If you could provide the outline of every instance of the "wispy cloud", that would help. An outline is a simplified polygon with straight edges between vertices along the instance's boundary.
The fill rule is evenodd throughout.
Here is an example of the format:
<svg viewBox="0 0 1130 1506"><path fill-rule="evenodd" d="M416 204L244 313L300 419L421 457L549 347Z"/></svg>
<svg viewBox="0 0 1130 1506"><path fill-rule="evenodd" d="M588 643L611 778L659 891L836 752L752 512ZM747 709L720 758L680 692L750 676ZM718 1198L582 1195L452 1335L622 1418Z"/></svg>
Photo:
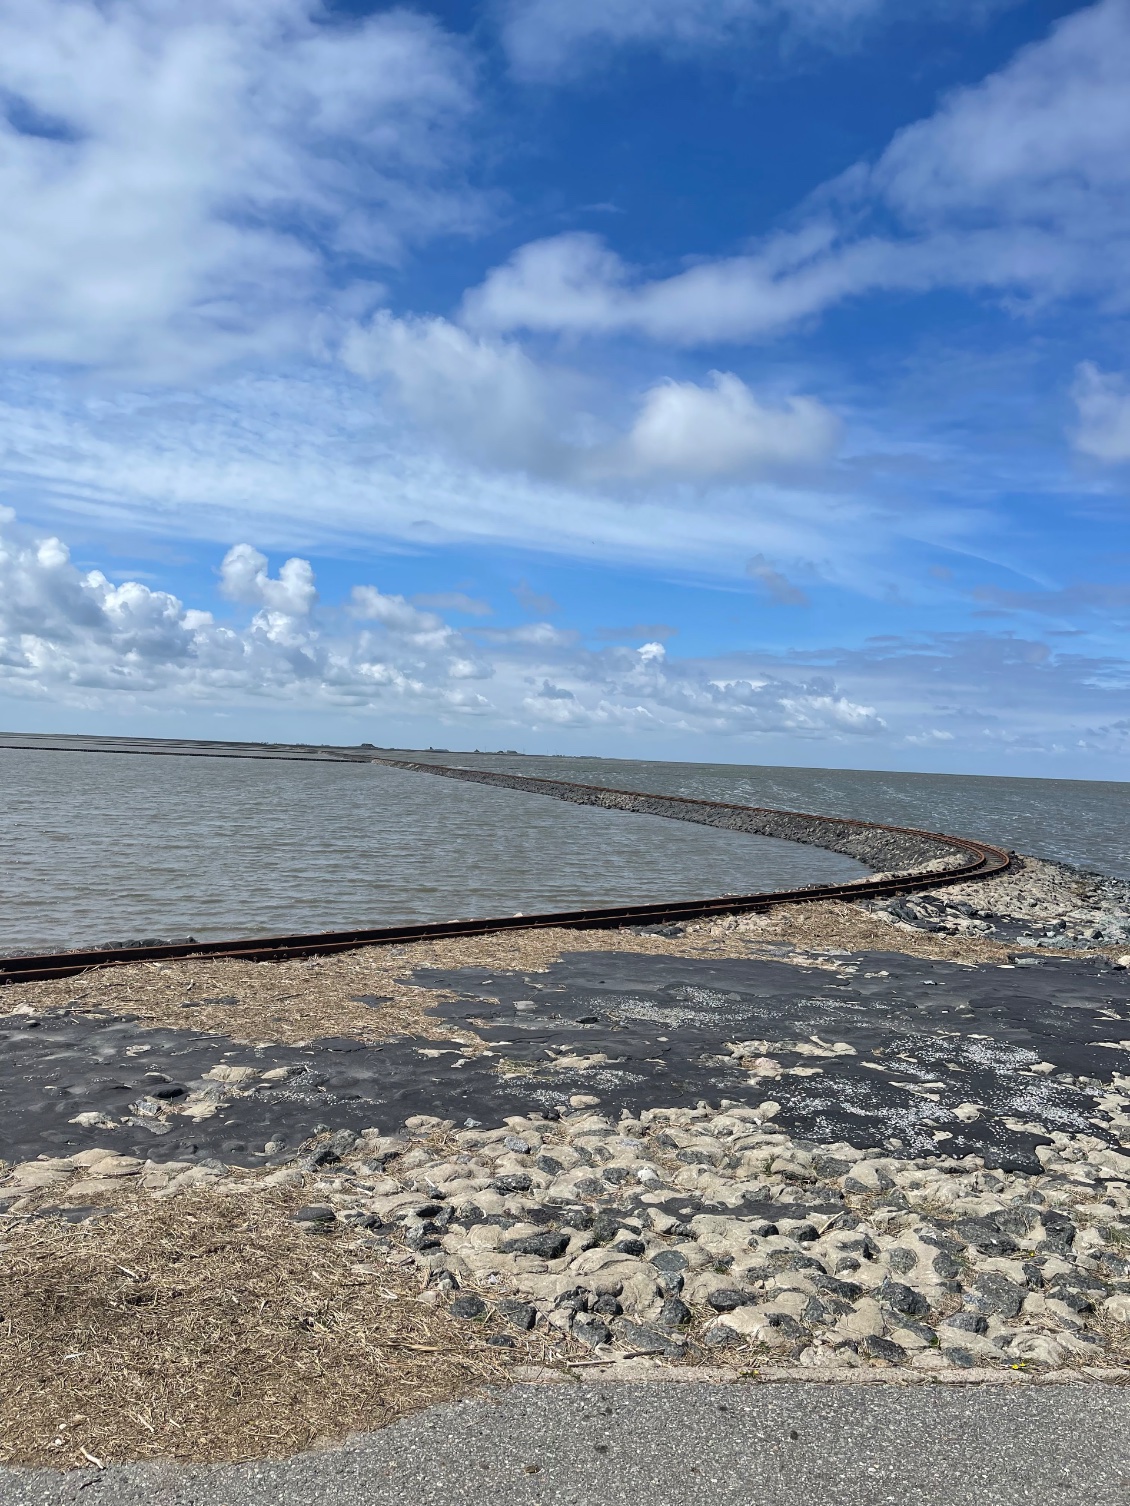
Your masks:
<svg viewBox="0 0 1130 1506"><path fill-rule="evenodd" d="M561 331L607 335L621 330L686 344L749 340L778 332L846 300L882 291L912 293L951 287L1040 303L1087 293L1124 309L1130 301L1130 120L1130 2L1102 1L1059 22L1046 40L1030 46L981 84L954 92L933 115L899 131L875 164L861 163L816 193L798 211L798 228L772 235L746 256L705 260L666 279L646 281L595 235L571 233L527 244L466 297L466 318L479 329Z"/></svg>
<svg viewBox="0 0 1130 1506"><path fill-rule="evenodd" d="M1081 453L1100 461L1115 464L1130 461L1130 383L1121 375L1101 372L1093 362L1081 362L1078 368L1072 394L1078 411L1078 424L1072 436L1075 446Z"/></svg>
<svg viewBox="0 0 1130 1506"><path fill-rule="evenodd" d="M524 579L511 590L523 610L533 615L542 616L552 615L560 610L559 603L550 595L538 592Z"/></svg>
<svg viewBox="0 0 1130 1506"><path fill-rule="evenodd" d="M463 592L451 591L445 592L419 593L412 599L420 606L438 611L449 611L479 617L492 615L493 609L487 601L471 597Z"/></svg>
<svg viewBox="0 0 1130 1506"><path fill-rule="evenodd" d="M461 127L474 106L474 73L464 49L430 19L402 10L332 21L317 0L205 0L136 0L106 5L90 0L6 0L0 81L6 109L0 124L0 355L160 377L179 376L234 360L308 349L327 308L345 315L380 295L370 284L412 241L478 223L481 208L460 181L465 149Z"/></svg>
<svg viewBox="0 0 1130 1506"><path fill-rule="evenodd" d="M542 81L567 75L621 47L652 48L684 56L691 50L712 52L762 40L801 39L835 45L842 44L858 24L883 12L886 0L510 0L499 7L503 16L502 38L514 69L524 79Z"/></svg>
<svg viewBox="0 0 1130 1506"><path fill-rule="evenodd" d="M678 635L678 628L664 623L636 623L623 626L598 626L594 631L593 636L600 641L622 641L655 640L662 642Z"/></svg>
<svg viewBox="0 0 1130 1506"><path fill-rule="evenodd" d="M806 593L794 584L762 555L754 555L746 564L746 574L758 582L769 599L774 605L791 606L805 606L810 603Z"/></svg>

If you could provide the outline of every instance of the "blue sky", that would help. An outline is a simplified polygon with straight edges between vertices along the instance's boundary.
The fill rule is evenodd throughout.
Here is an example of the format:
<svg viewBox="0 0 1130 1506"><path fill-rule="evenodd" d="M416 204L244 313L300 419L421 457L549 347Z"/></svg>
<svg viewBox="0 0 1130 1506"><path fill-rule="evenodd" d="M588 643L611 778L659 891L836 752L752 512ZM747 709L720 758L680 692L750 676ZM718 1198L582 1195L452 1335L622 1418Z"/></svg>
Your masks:
<svg viewBox="0 0 1130 1506"><path fill-rule="evenodd" d="M2 125L0 259L0 717L5 727L521 749L728 761L1122 778L1130 746L1130 0L1085 6L1000 0L509 0L399 7L292 0L0 0Z"/></svg>

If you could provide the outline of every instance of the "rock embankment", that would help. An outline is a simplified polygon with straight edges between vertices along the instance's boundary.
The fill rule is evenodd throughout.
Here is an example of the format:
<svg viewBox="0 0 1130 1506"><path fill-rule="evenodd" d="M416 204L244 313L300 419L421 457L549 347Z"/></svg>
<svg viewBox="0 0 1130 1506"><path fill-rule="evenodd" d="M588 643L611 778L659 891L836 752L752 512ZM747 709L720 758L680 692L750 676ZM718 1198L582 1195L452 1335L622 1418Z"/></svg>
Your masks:
<svg viewBox="0 0 1130 1506"><path fill-rule="evenodd" d="M822 1146L773 1132L774 1105L655 1109L617 1119L583 1096L560 1117L515 1116L493 1127L418 1117L396 1134L323 1133L291 1165L262 1174L229 1171L221 1164L158 1163L96 1151L21 1164L3 1182L9 1220L44 1216L43 1198L65 1216L86 1217L108 1189L133 1184L162 1199L190 1192L290 1188L303 1200L293 1217L311 1236L353 1239L369 1269L415 1267L432 1297L504 1350L536 1330L565 1358L585 1351L598 1359L642 1354L762 1367L778 1364L833 1370L879 1365L913 1369L1119 1367L1130 1345L1130 1096L1114 1088L1100 1100L1104 1126L1124 1136L1122 1151L1093 1136L1053 1134L1038 1154L1044 1171L1032 1176L993 1170L976 1157L908 1159L839 1142Z"/></svg>
<svg viewBox="0 0 1130 1506"><path fill-rule="evenodd" d="M1016 855L1008 871L988 878L931 889L927 887L904 895L866 903L871 912L905 929L1006 940L1023 947L1081 949L1130 948L1130 882L1051 861Z"/></svg>
<svg viewBox="0 0 1130 1506"><path fill-rule="evenodd" d="M871 868L892 872L944 872L970 862L970 851L942 835L900 830L827 816L607 788L486 770L376 757L373 762L447 778L514 789L574 803L652 815L817 846L855 858Z"/></svg>

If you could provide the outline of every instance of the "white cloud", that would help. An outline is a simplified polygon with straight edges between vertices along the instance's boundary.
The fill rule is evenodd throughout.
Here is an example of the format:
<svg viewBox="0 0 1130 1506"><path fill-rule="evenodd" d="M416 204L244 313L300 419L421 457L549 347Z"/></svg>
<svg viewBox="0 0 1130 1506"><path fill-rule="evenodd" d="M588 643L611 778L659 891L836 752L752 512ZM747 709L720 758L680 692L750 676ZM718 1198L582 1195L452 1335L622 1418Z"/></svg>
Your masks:
<svg viewBox="0 0 1130 1506"><path fill-rule="evenodd" d="M280 568L278 579L269 578L267 557L247 544L238 544L229 550L220 565L221 593L232 601L262 606L287 616L306 616L318 599L310 562L297 558L288 559Z"/></svg>
<svg viewBox="0 0 1130 1506"><path fill-rule="evenodd" d="M432 20L392 10L358 20L333 19L312 0L2 0L0 159L0 355L165 376L235 358L308 345L318 305L333 304L325 272L337 259L348 260L356 298L375 267L396 258L407 239L466 226L477 213L458 181L459 126L472 106L470 69L459 47Z"/></svg>
<svg viewBox="0 0 1130 1506"><path fill-rule="evenodd" d="M516 728L530 734L597 731L604 745L631 754L643 737L691 756L717 757L718 738L778 752L822 743L829 758L849 762L895 756L900 748L952 750L971 758L1034 770L1057 756L1077 767L1130 752L1130 681L1125 660L1091 658L1006 634L954 634L919 640L883 639L861 649L784 654L729 653L710 658L674 658L658 641L591 652L573 634L541 623L513 631L460 631L374 586L359 586L341 607L323 603L296 617L263 606L245 623L216 621L211 613L134 580L113 584L102 571L77 569L60 539L32 537L0 509L0 697L50 705L58 718L69 708L111 716L178 711L287 711L304 718L313 738L321 714L355 717L356 739L372 738L372 729L419 723L456 728L469 717L512 746Z"/></svg>
<svg viewBox="0 0 1130 1506"><path fill-rule="evenodd" d="M385 379L398 403L421 425L476 461L574 481L608 480L617 477L713 480L762 475L818 465L830 459L840 439L841 423L826 407L808 396L791 396L773 407L763 403L734 374L713 372L708 388L692 382L663 381L647 391L628 432L621 439L593 438L612 426L580 408L581 380L536 362L513 342L473 334L442 318L397 318L382 310L365 326L355 326L342 344L342 359L347 368L365 379Z"/></svg>
<svg viewBox="0 0 1130 1506"><path fill-rule="evenodd" d="M80 392L47 373L0 381L0 470L6 495L38 519L79 519L83 530L138 540L257 540L262 548L303 554L452 544L516 546L555 556L654 563L730 576L756 551L784 563L809 559L834 578L839 569L857 585L870 579L867 557L902 521L875 489L824 487L805 475L712 483L710 505L658 471L638 483L598 478L582 470L597 458L577 444L572 475L539 474L470 461L407 422L366 383L332 368L241 376L191 393L166 389L145 395ZM918 531L931 514L927 502L913 521Z"/></svg>
<svg viewBox="0 0 1130 1506"><path fill-rule="evenodd" d="M477 337L441 318L397 318L381 310L366 327L354 326L343 343L341 355L346 368L365 378L385 377L398 400L416 420L456 444L463 451L486 461L550 471L559 468L561 447L553 436L550 418L554 384L545 372L514 343Z"/></svg>
<svg viewBox="0 0 1130 1506"><path fill-rule="evenodd" d="M810 397L793 396L781 406L763 405L740 379L729 373L712 372L712 387L703 387L691 382L668 381L650 389L620 453L629 474L668 475L702 479L756 475L796 467L810 467L830 460L840 438L841 423L826 407Z"/></svg>
<svg viewBox="0 0 1130 1506"><path fill-rule="evenodd" d="M1082 362L1078 367L1072 394L1077 407L1079 423L1072 437L1076 448L1082 453L1104 462L1115 463L1130 461L1130 385L1123 376L1101 372L1093 362Z"/></svg>
<svg viewBox="0 0 1130 1506"><path fill-rule="evenodd" d="M587 58L593 52L627 45L659 47L678 54L692 48L718 48L756 37L761 32L772 29L810 38L840 39L851 25L881 10L885 0L512 0L504 8L503 40L515 72L528 79L552 77L568 65Z"/></svg>
<svg viewBox="0 0 1130 1506"><path fill-rule="evenodd" d="M246 626L217 622L210 613L135 581L114 585L100 571L78 571L58 538L36 539L12 524L10 515L0 519L0 694L124 714L142 708L286 705L307 712L328 711L486 718L499 729L538 725L691 735L756 736L781 733L826 738L878 735L884 724L873 710L830 688L825 676L812 683L776 674L721 682L711 667L693 660L671 662L661 644L587 651L574 634L541 623L510 630L479 630L472 638L372 585L355 586L344 610L312 606L303 587L314 585L303 560L302 590L273 598L263 555L246 545L229 552L228 580L250 582L241 599L264 603Z"/></svg>
<svg viewBox="0 0 1130 1506"><path fill-rule="evenodd" d="M945 286L1039 300L1086 294L1125 308L1130 300L1130 0L1102 0L1058 23L1046 39L1021 50L1003 69L975 87L955 91L931 117L898 132L876 165L860 164L815 195L802 209L799 229L772 235L746 255L705 262L663 280L643 281L595 236L573 233L527 244L465 298L467 322L482 329L642 333L655 339L695 343L764 337L845 299L879 291L924 291Z"/></svg>
<svg viewBox="0 0 1130 1506"><path fill-rule="evenodd" d="M372 585L359 585L352 588L348 611L350 616L359 620L377 622L390 632L401 637L419 647L433 650L450 649L457 650L462 641L437 613L421 610L407 602L403 595L385 594Z"/></svg>

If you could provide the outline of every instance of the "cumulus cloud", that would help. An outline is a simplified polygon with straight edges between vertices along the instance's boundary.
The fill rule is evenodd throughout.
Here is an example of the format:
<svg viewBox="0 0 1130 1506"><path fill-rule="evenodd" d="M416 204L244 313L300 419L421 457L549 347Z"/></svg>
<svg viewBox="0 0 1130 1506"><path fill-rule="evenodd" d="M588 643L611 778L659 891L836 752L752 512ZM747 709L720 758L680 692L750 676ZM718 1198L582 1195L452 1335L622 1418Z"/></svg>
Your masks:
<svg viewBox="0 0 1130 1506"><path fill-rule="evenodd" d="M759 401L742 380L731 374L713 371L709 388L690 382L667 381L650 389L620 451L626 471L640 475L664 474L700 479L756 475L788 468L810 466L827 461L836 449L842 429L838 419L818 401L804 396L792 396L781 406L771 407Z"/></svg>
<svg viewBox="0 0 1130 1506"><path fill-rule="evenodd" d="M1130 301L1130 31L1130 0L1101 0L1059 22L1045 40L1022 49L1005 67L976 86L956 90L932 116L898 132L876 164L859 164L812 197L798 212L798 228L770 236L746 255L705 262L665 279L644 281L594 235L571 233L527 244L466 297L465 318L477 328L606 333L625 330L684 343L742 340L769 335L846 299L884 290L920 292L947 287L1043 301L1088 293L1125 308Z"/></svg>
<svg viewBox="0 0 1130 1506"><path fill-rule="evenodd" d="M1072 393L1078 412L1078 424L1072 436L1075 446L1080 452L1100 461L1115 463L1130 461L1130 385L1123 376L1101 372L1093 362L1082 362L1078 367Z"/></svg>
<svg viewBox="0 0 1130 1506"><path fill-rule="evenodd" d="M169 376L235 357L276 352L308 342L315 306L330 298L329 270L340 265L358 297L377 269L416 237L466 227L478 214L459 182L460 126L473 106L473 76L461 48L430 19L398 9L354 20L332 16L315 0L11 0L3 0L0 136L0 353L8 356Z"/></svg>
<svg viewBox="0 0 1130 1506"><path fill-rule="evenodd" d="M367 326L354 326L343 343L341 354L346 367L363 378L384 378L403 407L417 420L479 459L542 470L558 468L560 447L552 428L553 384L547 373L514 343L477 337L442 318L397 318L382 309Z"/></svg>
<svg viewBox="0 0 1130 1506"><path fill-rule="evenodd" d="M142 709L264 707L356 714L359 740L406 717L454 727L469 717L511 743L518 727L531 733L599 730L626 752L643 736L715 757L718 738L781 749L808 743L829 746L821 758L889 757L896 749L959 746L982 757L1026 760L1029 769L1048 756L1125 758L1130 749L1130 668L1124 659L1057 652L1041 641L1007 634L940 634L918 640L887 637L862 647L781 654L734 652L709 658L675 658L654 637L636 648L615 645L589 651L575 634L546 624L467 633L375 586L359 586L340 608L320 602L300 616L261 606L243 626L136 581L112 582L102 571L77 569L60 539L34 537L0 508L0 695L115 714Z"/></svg>
<svg viewBox="0 0 1130 1506"><path fill-rule="evenodd" d="M370 585L359 585L352 588L348 613L357 620L377 622L390 631L403 636L418 645L435 649L455 647L459 640L439 615L430 611L423 611L412 605L401 595L387 594Z"/></svg>
<svg viewBox="0 0 1130 1506"><path fill-rule="evenodd" d="M398 402L422 425L477 460L581 482L628 478L712 481L810 468L828 461L838 447L842 426L837 417L815 398L796 394L772 405L763 402L732 373L711 372L709 385L666 380L648 389L627 432L619 439L579 437L607 427L576 406L581 382L536 362L514 342L475 334L442 318L398 318L383 309L365 326L355 326L342 345L342 359L349 370L368 379L384 379Z"/></svg>
<svg viewBox="0 0 1130 1506"><path fill-rule="evenodd" d="M269 578L267 557L248 544L238 544L228 551L220 565L221 593L232 601L262 606L288 616L306 616L318 600L313 571L308 561L297 558L288 559L280 568L277 580Z"/></svg>
<svg viewBox="0 0 1130 1506"><path fill-rule="evenodd" d="M753 737L776 734L832 738L878 735L885 724L875 711L836 688L829 679L749 672L720 676L712 663L670 660L660 642L588 651L575 634L543 623L507 630L479 629L472 639L440 618L370 584L354 587L343 612L317 604L304 590L266 600L282 578L270 579L264 557L248 545L234 551L242 601L264 603L245 626L215 620L212 614L135 581L114 585L102 572L77 570L61 540L33 538L6 515L0 516L0 693L116 712L161 705L228 707L272 702L311 711L331 709L371 713L485 718L501 730L529 726L615 729L627 733Z"/></svg>

